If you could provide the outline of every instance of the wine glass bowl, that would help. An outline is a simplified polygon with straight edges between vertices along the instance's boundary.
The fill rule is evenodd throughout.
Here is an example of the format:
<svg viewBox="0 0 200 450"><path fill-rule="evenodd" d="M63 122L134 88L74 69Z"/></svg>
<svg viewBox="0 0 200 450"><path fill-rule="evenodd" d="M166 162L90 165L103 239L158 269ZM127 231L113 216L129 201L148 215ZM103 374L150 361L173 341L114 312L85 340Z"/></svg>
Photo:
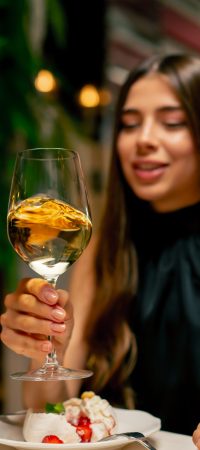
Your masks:
<svg viewBox="0 0 200 450"><path fill-rule="evenodd" d="M20 257L38 274L54 286L56 286L57 279L62 274L79 258L90 240L92 229L91 217L84 178L78 153L72 150L57 148L39 148L22 151L17 154L11 187L7 219L8 235L11 244ZM70 369L59 366L55 350L47 356L46 361L42 367L36 370L25 373L18 373L10 376L15 379L42 381L47 380L59 380L75 378L84 378L92 375L92 371Z"/></svg>

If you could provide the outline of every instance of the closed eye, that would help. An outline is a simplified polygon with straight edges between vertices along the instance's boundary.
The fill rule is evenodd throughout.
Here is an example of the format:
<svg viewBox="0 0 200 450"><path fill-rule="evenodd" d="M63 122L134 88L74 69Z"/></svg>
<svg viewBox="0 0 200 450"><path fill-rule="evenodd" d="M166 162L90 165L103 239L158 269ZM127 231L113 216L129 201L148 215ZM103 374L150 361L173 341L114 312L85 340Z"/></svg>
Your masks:
<svg viewBox="0 0 200 450"><path fill-rule="evenodd" d="M140 124L136 122L134 123L121 123L120 126L120 130L124 130L123 129L127 130L136 129L138 127L139 127Z"/></svg>
<svg viewBox="0 0 200 450"><path fill-rule="evenodd" d="M170 129L175 129L185 127L187 126L187 122L186 121L182 121L180 122L164 122L164 126Z"/></svg>
<svg viewBox="0 0 200 450"><path fill-rule="evenodd" d="M142 119L141 120L141 115L137 110L131 109L127 109L122 111L120 123L120 130L133 130L137 128L140 124Z"/></svg>

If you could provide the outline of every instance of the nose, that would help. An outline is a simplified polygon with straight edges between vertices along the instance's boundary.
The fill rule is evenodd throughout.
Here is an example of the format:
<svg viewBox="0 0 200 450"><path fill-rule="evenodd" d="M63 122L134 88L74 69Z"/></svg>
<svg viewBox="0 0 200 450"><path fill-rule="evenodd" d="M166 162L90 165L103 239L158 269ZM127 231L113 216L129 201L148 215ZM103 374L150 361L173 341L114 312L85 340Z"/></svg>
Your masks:
<svg viewBox="0 0 200 450"><path fill-rule="evenodd" d="M141 125L138 131L137 140L137 147L140 152L145 152L143 153L154 151L158 148L158 137L156 123L151 119L144 121Z"/></svg>

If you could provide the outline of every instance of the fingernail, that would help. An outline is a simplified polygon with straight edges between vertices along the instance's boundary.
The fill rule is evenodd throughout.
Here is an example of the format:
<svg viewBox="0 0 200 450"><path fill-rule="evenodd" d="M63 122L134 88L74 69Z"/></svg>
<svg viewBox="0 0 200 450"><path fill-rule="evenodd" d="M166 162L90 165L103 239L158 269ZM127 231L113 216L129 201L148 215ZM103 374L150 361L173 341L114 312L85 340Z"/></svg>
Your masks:
<svg viewBox="0 0 200 450"><path fill-rule="evenodd" d="M65 331L66 327L65 323L60 324L56 323L51 323L50 326L53 331L61 332Z"/></svg>
<svg viewBox="0 0 200 450"><path fill-rule="evenodd" d="M65 318L65 314L66 314L64 310L60 307L57 307L52 309L52 314L53 318L60 320L63 320Z"/></svg>
<svg viewBox="0 0 200 450"><path fill-rule="evenodd" d="M48 287L45 287L43 290L42 294L44 299L48 301L50 303L54 302L58 300L58 293L54 290Z"/></svg>

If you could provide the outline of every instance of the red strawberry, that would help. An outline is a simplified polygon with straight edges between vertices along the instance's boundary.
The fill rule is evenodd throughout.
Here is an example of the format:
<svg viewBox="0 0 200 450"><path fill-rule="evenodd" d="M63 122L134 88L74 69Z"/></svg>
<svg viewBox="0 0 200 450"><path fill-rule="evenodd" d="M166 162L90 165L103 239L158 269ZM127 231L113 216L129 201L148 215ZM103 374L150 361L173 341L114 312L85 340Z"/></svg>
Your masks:
<svg viewBox="0 0 200 450"><path fill-rule="evenodd" d="M92 432L91 428L87 425L83 426L78 426L76 427L76 431L79 436L80 437L82 442L90 442L91 438Z"/></svg>
<svg viewBox="0 0 200 450"><path fill-rule="evenodd" d="M65 443L55 435L48 435L44 437L42 441L42 443L55 444L60 444Z"/></svg>
<svg viewBox="0 0 200 450"><path fill-rule="evenodd" d="M90 419L88 417L84 416L80 416L78 422L78 426L89 426L90 424Z"/></svg>

